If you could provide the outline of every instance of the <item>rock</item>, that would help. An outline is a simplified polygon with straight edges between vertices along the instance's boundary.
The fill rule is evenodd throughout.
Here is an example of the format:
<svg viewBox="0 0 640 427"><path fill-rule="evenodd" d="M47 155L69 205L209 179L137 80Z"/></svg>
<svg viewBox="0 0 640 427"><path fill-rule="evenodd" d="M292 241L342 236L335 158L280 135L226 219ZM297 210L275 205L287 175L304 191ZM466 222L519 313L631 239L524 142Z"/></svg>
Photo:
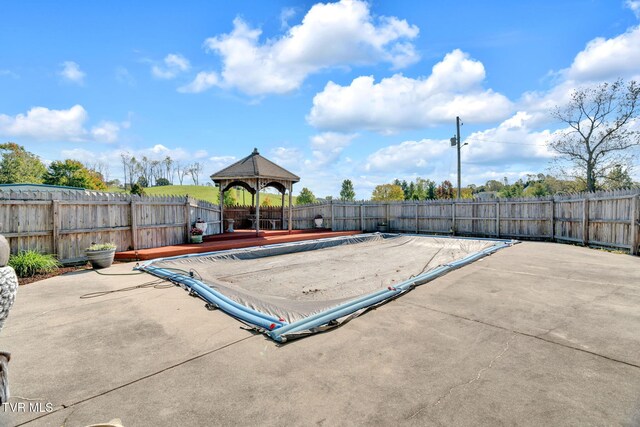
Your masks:
<svg viewBox="0 0 640 427"><path fill-rule="evenodd" d="M5 267L8 263L9 258L10 254L10 248L9 244L7 240L4 236L0 235L0 267Z"/></svg>
<svg viewBox="0 0 640 427"><path fill-rule="evenodd" d="M16 293L18 288L18 279L12 267L8 266L4 267L0 267L0 331L2 328L5 321L9 314L9 311L15 300Z"/></svg>

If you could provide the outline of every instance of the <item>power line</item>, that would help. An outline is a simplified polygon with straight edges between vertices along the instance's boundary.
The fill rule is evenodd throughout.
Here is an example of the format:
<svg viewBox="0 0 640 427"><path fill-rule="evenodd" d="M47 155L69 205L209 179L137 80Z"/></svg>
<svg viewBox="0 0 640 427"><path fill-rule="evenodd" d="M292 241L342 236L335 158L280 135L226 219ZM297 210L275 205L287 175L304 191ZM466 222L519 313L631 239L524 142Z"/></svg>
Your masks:
<svg viewBox="0 0 640 427"><path fill-rule="evenodd" d="M501 144L518 145L539 146L545 146L548 144L544 143L534 143L514 142L500 141L494 140L482 139L473 137L469 137L464 140L467 141L471 141L488 142Z"/></svg>

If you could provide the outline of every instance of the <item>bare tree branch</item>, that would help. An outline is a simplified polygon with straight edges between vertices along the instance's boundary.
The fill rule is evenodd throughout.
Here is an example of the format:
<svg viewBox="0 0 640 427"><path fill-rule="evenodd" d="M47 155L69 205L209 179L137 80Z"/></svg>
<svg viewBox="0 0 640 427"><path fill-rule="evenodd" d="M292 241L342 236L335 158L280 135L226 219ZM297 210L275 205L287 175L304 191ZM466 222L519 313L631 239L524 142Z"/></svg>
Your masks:
<svg viewBox="0 0 640 427"><path fill-rule="evenodd" d="M640 146L640 132L630 129L630 123L638 117L638 100L640 96L640 88L634 80L625 85L621 79L611 83L604 83L595 87L578 89L573 92L570 102L562 109L556 107L551 114L561 122L566 124L570 130L558 133L548 145L559 154L560 161L567 161L573 164L587 184L587 191L595 191L599 178L606 177L608 172L622 165L631 164L634 157L631 148Z"/></svg>

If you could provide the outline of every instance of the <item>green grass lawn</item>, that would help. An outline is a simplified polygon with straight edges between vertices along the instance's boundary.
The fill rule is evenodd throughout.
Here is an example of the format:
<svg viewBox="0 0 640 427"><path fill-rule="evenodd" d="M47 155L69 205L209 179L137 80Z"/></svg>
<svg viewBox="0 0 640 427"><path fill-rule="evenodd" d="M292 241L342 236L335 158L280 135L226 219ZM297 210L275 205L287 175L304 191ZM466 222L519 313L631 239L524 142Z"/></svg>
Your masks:
<svg viewBox="0 0 640 427"><path fill-rule="evenodd" d="M189 196L198 199L207 201L218 204L218 196L219 192L218 188L211 186L181 185L151 187L145 188L145 194L151 196L159 196L163 195L172 196ZM238 204L251 204L251 194L242 188L241 190L231 190L232 195ZM280 206L281 201L281 197L280 193L269 193L261 192L260 197L262 205L266 197L269 201L268 205L275 206ZM116 188L109 188L108 191L113 192L124 192L124 190ZM285 205L288 205L288 195L285 199ZM293 200L294 206L296 197L294 195Z"/></svg>

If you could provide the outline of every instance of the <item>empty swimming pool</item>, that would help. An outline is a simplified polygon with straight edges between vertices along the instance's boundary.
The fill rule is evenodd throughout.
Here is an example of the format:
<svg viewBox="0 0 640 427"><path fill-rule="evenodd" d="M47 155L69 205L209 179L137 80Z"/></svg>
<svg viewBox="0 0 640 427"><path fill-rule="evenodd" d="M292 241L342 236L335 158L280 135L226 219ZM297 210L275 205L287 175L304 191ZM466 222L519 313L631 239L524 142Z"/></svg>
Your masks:
<svg viewBox="0 0 640 427"><path fill-rule="evenodd" d="M190 255L148 261L137 268L154 275L173 281L206 301L209 305L222 310L279 342L326 330L339 325L366 311L450 271L515 243L516 241L468 239L418 235L374 233L243 249Z"/></svg>

